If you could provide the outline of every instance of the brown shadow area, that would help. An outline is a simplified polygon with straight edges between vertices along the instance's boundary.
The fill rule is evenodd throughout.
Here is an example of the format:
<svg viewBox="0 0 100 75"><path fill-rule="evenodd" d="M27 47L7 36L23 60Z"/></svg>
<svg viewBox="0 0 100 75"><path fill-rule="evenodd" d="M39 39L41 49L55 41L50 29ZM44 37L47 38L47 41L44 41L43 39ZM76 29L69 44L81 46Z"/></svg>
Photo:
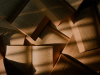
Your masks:
<svg viewBox="0 0 100 75"><path fill-rule="evenodd" d="M35 46L35 44L31 44L26 38L27 37L26 35L24 42L24 46Z"/></svg>
<svg viewBox="0 0 100 75"><path fill-rule="evenodd" d="M12 23L18 15L26 5L29 1L30 0L20 0L16 7L15 8L12 12L6 19L9 23Z"/></svg>
<svg viewBox="0 0 100 75"><path fill-rule="evenodd" d="M34 75L34 74L36 71L34 67L33 66L32 64L30 67L27 67L27 65L22 63L14 62L16 61L9 60L5 58L4 60L5 70L6 68L7 75ZM17 67L13 66L15 65L19 66ZM18 67L19 67L19 68L18 69Z"/></svg>
<svg viewBox="0 0 100 75"><path fill-rule="evenodd" d="M84 9L88 7L96 4L98 0L83 0L83 1L80 5L77 11L83 10Z"/></svg>
<svg viewBox="0 0 100 75"><path fill-rule="evenodd" d="M77 10L71 6L67 1L63 0L61 1L63 1L75 11Z"/></svg>
<svg viewBox="0 0 100 75"><path fill-rule="evenodd" d="M0 37L0 52L3 56L4 57L5 57L6 51L6 47L1 36Z"/></svg>

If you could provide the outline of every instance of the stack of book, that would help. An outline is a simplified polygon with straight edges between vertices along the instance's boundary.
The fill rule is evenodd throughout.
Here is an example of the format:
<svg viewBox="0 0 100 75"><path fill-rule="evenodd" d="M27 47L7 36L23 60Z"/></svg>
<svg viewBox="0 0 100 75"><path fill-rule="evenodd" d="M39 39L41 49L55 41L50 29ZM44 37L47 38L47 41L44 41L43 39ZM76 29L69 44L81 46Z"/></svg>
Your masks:
<svg viewBox="0 0 100 75"><path fill-rule="evenodd" d="M8 0L10 1L5 0L1 0L0 3L0 75L68 75L99 75L100 69L100 39L100 1L98 0L46 0Z"/></svg>

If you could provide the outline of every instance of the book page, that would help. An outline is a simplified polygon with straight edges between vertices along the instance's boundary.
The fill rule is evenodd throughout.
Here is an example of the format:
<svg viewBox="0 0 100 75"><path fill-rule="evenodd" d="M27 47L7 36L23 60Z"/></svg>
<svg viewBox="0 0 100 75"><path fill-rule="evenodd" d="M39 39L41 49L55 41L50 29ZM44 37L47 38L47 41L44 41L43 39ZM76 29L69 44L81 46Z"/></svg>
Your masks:
<svg viewBox="0 0 100 75"><path fill-rule="evenodd" d="M73 13L74 13L74 11L70 6L66 4L66 5L60 0L52 0L54 1L48 0L34 0L34 3L37 4L35 5L39 7L41 11L43 11L52 22L55 26L58 26L61 22L62 20L69 16Z"/></svg>
<svg viewBox="0 0 100 75"><path fill-rule="evenodd" d="M1 35L0 38L0 57L2 60L2 56L5 57L6 50L6 46L2 37Z"/></svg>
<svg viewBox="0 0 100 75"><path fill-rule="evenodd" d="M66 19L68 20L63 21L59 26L55 27L54 24L51 24L51 27L55 29L60 31L62 33L67 37L71 38L73 34L70 24L70 19Z"/></svg>
<svg viewBox="0 0 100 75"><path fill-rule="evenodd" d="M0 50L0 60L4 58L3 57Z"/></svg>
<svg viewBox="0 0 100 75"><path fill-rule="evenodd" d="M1 17L7 20L9 19L9 21L12 19L14 19L16 14L18 14L20 11L25 5L26 2L27 4L28 0L8 0L10 1L4 0L0 0L0 4L1 2L0 7L0 17ZM2 8L3 8L3 9L2 10Z"/></svg>
<svg viewBox="0 0 100 75"><path fill-rule="evenodd" d="M98 12L99 16L98 14L99 18L99 23L100 21L100 1L98 0L97 6Z"/></svg>
<svg viewBox="0 0 100 75"><path fill-rule="evenodd" d="M0 4L1 2L0 7L0 16L4 18L8 18L16 9L14 8L18 7L21 1L21 0L16 0L18 1L14 0L8 0L10 1L4 0L0 0ZM23 1L25 0L22 0ZM2 10L2 8L3 8L3 9Z"/></svg>
<svg viewBox="0 0 100 75"><path fill-rule="evenodd" d="M25 35L21 33L17 33L13 34L10 38L10 45L24 45Z"/></svg>
<svg viewBox="0 0 100 75"><path fill-rule="evenodd" d="M97 18L97 15L96 15L94 7L89 7L81 11L75 15L74 14L74 19L72 24L70 24L72 28L72 30L74 34L78 47L80 52L87 51L85 50L90 50L95 48L99 48L100 46L99 47L99 42L100 38L99 40L100 34L99 36L100 30L99 32L100 28L99 30L100 26L99 28L99 22Z"/></svg>
<svg viewBox="0 0 100 75"><path fill-rule="evenodd" d="M53 50L52 46L32 46L32 61L34 68L35 66L36 71L34 75L49 75L51 70L52 70L53 66Z"/></svg>
<svg viewBox="0 0 100 75"><path fill-rule="evenodd" d="M61 53L65 46L65 44L42 44L37 46L52 46L53 48L53 65L54 67L57 62Z"/></svg>
<svg viewBox="0 0 100 75"><path fill-rule="evenodd" d="M69 44L66 44L62 52L63 54L67 54L73 57L78 56L76 55L80 53L75 39L74 35L73 34L69 42L67 43Z"/></svg>
<svg viewBox="0 0 100 75"><path fill-rule="evenodd" d="M0 18L0 27L9 29L16 30L18 31L19 30L14 27L12 26L11 25L9 22L2 18Z"/></svg>
<svg viewBox="0 0 100 75"><path fill-rule="evenodd" d="M68 75L66 74L70 75L77 74L75 75L87 74L90 75L88 74L94 75L98 74L94 71L82 65L83 64L79 62L73 58L67 55L65 55L61 54L61 56L58 62L55 66L53 70L50 75ZM77 61L77 62L76 63L76 61Z"/></svg>
<svg viewBox="0 0 100 75"><path fill-rule="evenodd" d="M81 4L83 0L63 0L70 4L73 8L77 10L80 5Z"/></svg>
<svg viewBox="0 0 100 75"><path fill-rule="evenodd" d="M1 35L5 43L5 45L19 45L17 44L22 45L23 45L25 37L26 36L22 33L16 28L10 25L10 23L9 23L5 20L1 18L0 19L0 24L1 22L0 27L0 31L1 29L0 34Z"/></svg>
<svg viewBox="0 0 100 75"><path fill-rule="evenodd" d="M21 12L12 23L12 25L16 27L28 35L31 36L32 34L38 26L40 22L41 22L44 17L43 13L40 11L39 10L35 5L33 2L33 0L30 0L28 3ZM40 33L40 32L39 31L39 33Z"/></svg>

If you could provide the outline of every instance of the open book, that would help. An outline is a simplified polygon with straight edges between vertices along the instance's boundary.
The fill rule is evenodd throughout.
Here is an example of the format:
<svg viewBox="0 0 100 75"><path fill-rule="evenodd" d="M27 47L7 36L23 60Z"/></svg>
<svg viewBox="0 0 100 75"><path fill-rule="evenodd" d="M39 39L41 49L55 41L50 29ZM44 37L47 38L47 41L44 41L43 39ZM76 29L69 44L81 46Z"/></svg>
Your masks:
<svg viewBox="0 0 100 75"><path fill-rule="evenodd" d="M20 31L26 35L28 35L32 37L32 39L36 40L40 33L42 31L46 24L49 20L36 6L33 2L33 0L30 0L27 4L15 19L12 23L11 25L15 27L20 30Z"/></svg>
<svg viewBox="0 0 100 75"><path fill-rule="evenodd" d="M53 67L55 65L59 57L62 52L63 48L64 50L65 44L61 43L57 44L43 44L39 45L31 44L30 41L29 41L26 39L25 38L24 45L27 46L52 46L53 48Z"/></svg>
<svg viewBox="0 0 100 75"><path fill-rule="evenodd" d="M61 54L57 63L53 69L50 75L68 75L66 74L70 75L74 75L72 74L77 75L83 75L81 74L85 75L89 75L89 74L93 75L97 75L97 73L91 69L87 67L86 66L75 59L68 55L65 55Z"/></svg>
<svg viewBox="0 0 100 75"><path fill-rule="evenodd" d="M58 26L62 21L63 20L66 18L67 18L74 13L74 11L70 6L66 4L61 0L52 0L54 1L48 0L33 0L33 1L36 5L36 6L40 8L40 11L44 12L47 16L52 22L55 26Z"/></svg>
<svg viewBox="0 0 100 75"><path fill-rule="evenodd" d="M34 68L36 72L35 71L35 75L39 74L40 75L48 75L53 67L53 50L52 46L7 46L7 50L6 55L5 57L9 60L11 60L9 62L13 64L15 66L20 70L23 72L27 72L30 73L29 69L33 67ZM20 64L26 65L24 69L23 66L20 65ZM17 66L18 64L19 64L19 66Z"/></svg>
<svg viewBox="0 0 100 75"><path fill-rule="evenodd" d="M72 24L69 25L72 27L72 30L75 37L75 39L77 43L80 53L81 52L88 50L93 50L91 49L99 48L100 46L100 42L99 44L100 40L99 37L100 39L100 28L98 19L95 11L95 8L92 6L89 7L84 9L80 11L73 15Z"/></svg>

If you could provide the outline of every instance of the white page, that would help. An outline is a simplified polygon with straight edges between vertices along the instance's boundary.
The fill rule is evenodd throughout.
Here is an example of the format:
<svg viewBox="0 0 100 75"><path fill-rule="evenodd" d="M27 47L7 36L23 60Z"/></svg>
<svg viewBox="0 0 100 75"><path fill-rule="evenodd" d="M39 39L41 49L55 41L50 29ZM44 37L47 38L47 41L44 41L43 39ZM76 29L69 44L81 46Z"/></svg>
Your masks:
<svg viewBox="0 0 100 75"><path fill-rule="evenodd" d="M49 75L49 74L53 67L53 47L51 46L32 46L32 61L34 68L35 66L36 71L34 75L45 75L43 74L48 75Z"/></svg>
<svg viewBox="0 0 100 75"><path fill-rule="evenodd" d="M74 20L72 24L70 24L72 28L72 30L74 34L80 53L81 52L88 50L94 49L99 47L99 40L100 34L99 36L100 31L99 22L97 16L95 12L95 9L92 7L88 7L90 8L87 8L83 10L78 13L76 14L78 15L74 15L78 17L75 17L75 22L74 24Z"/></svg>

